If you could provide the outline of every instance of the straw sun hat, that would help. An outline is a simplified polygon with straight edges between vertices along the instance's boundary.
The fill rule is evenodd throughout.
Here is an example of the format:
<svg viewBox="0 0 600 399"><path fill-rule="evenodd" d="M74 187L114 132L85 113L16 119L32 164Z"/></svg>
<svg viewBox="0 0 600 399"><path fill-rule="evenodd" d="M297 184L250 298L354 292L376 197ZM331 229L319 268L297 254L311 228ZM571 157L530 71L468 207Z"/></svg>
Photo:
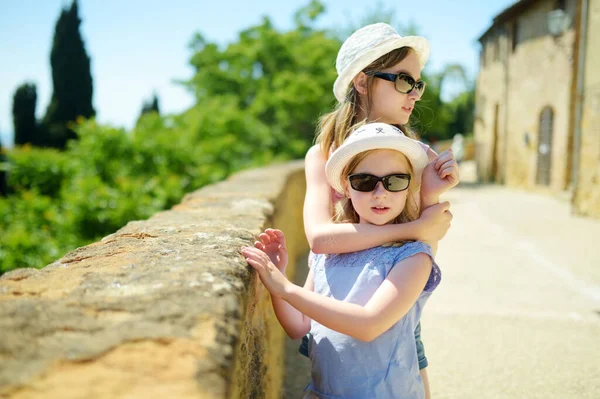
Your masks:
<svg viewBox="0 0 600 399"><path fill-rule="evenodd" d="M338 76L334 84L334 93L337 100L342 103L346 96L349 85L356 75L374 61L393 50L402 47L411 47L418 56L421 69L423 68L429 56L429 42L422 36L400 36L390 25L383 23L376 23L361 28L348 37L339 50L336 62L336 68Z"/></svg>
<svg viewBox="0 0 600 399"><path fill-rule="evenodd" d="M420 181L420 177L423 170L429 162L427 154L419 142L407 137L401 130L394 126L383 123L370 123L364 125L353 131L343 144L334 151L329 158L326 164L326 176L331 186L339 193L344 193L344 188L343 181L346 177L342 175L343 170L351 159L356 155L367 150L380 149L390 149L398 151L405 155L412 165L413 171L413 177L417 183Z"/></svg>

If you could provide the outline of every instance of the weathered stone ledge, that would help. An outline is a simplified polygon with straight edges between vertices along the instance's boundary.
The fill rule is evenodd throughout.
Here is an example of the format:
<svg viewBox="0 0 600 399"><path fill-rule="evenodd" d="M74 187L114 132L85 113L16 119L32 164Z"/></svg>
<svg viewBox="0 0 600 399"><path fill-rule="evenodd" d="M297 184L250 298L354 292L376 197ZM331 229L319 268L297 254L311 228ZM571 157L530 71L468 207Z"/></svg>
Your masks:
<svg viewBox="0 0 600 399"><path fill-rule="evenodd" d="M279 398L282 377L283 333L273 315L268 296L239 252L241 246L251 244L259 232L270 225L286 231L291 262L287 272L293 276L296 257L307 250L302 224L302 208L305 186L303 162L296 162L241 172L224 181L188 194L180 204L145 221L134 221L99 242L75 250L43 269L19 269L0 276L0 398L20 398Z"/></svg>

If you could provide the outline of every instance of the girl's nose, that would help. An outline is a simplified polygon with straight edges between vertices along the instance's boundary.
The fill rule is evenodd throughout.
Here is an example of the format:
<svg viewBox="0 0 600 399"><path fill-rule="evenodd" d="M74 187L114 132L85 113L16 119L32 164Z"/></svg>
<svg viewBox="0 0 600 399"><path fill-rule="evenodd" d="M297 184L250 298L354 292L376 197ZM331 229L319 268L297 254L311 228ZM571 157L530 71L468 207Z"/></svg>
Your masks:
<svg viewBox="0 0 600 399"><path fill-rule="evenodd" d="M374 196L377 198L387 196L388 191L384 188L383 183L382 181L378 182L373 192Z"/></svg>
<svg viewBox="0 0 600 399"><path fill-rule="evenodd" d="M419 101L421 97L421 95L415 88L408 93L409 100L412 100L414 105L414 102Z"/></svg>

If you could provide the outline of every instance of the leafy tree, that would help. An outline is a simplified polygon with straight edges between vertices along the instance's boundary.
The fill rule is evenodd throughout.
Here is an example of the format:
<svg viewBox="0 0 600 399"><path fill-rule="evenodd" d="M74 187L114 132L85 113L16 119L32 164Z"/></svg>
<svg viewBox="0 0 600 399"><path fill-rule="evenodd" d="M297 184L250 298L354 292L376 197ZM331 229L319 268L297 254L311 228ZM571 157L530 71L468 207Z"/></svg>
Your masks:
<svg viewBox="0 0 600 399"><path fill-rule="evenodd" d="M90 59L86 51L79 29L81 22L78 13L78 2L74 0L69 9L64 8L56 24L51 55L53 90L52 98L43 121L44 126L49 135L49 144L55 147L64 148L68 140L76 137L75 133L70 124L80 117L88 118L94 116L95 112L92 105L93 87L90 65Z"/></svg>
<svg viewBox="0 0 600 399"><path fill-rule="evenodd" d="M192 79L185 84L196 94L197 105L188 112L211 119L221 114L221 121L214 125L198 126L200 130L214 130L234 120L242 119L229 134L239 134L240 139L250 143L261 141L266 145L265 150L282 156L302 157L313 139L316 119L332 107L334 100L331 87L335 78L335 56L342 42L327 31L314 29L314 21L323 11L321 4L313 1L309 7L302 8L296 15L296 29L286 32L278 32L266 16L260 25L251 27L241 32L237 41L220 50L216 44L208 42L198 33L190 46L194 52L191 62L196 71ZM207 115L205 109L213 109L213 115Z"/></svg>
<svg viewBox="0 0 600 399"><path fill-rule="evenodd" d="M36 137L36 120L35 113L37 97L37 93L35 84L29 83L25 83L18 87L13 97L13 105L12 109L14 130L14 141L15 145L31 144L35 144L39 143L39 137Z"/></svg>
<svg viewBox="0 0 600 399"><path fill-rule="evenodd" d="M440 87L449 80L456 84L463 87L463 91L456 96L447 105L451 111L452 117L448 128L451 138L455 133L470 134L473 130L473 116L475 101L475 82L468 75L464 67L459 64L450 64L445 67L441 74Z"/></svg>

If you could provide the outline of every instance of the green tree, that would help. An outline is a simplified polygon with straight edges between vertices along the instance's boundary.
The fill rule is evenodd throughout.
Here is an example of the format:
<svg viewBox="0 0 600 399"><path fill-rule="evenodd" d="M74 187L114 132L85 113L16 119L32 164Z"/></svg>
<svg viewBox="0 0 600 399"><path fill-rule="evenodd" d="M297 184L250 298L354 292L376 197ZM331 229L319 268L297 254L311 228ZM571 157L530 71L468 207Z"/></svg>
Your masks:
<svg viewBox="0 0 600 399"><path fill-rule="evenodd" d="M156 113L160 114L159 103L159 101L156 93L154 93L152 98L149 102L144 102L141 113L141 115L152 112L156 112Z"/></svg>
<svg viewBox="0 0 600 399"><path fill-rule="evenodd" d="M472 133L473 129L475 98L475 81L469 77L464 67L458 64L451 64L446 67L443 72L443 79L450 79L457 83L463 87L463 91L460 93L448 104L452 111L453 118L450 124L449 128L453 136L456 133L468 134Z"/></svg>
<svg viewBox="0 0 600 399"><path fill-rule="evenodd" d="M314 21L323 11L323 6L316 1L296 13L296 28L286 32L278 32L266 16L260 25L251 27L241 32L237 41L222 49L216 44L208 42L198 33L190 45L194 53L190 62L196 71L192 79L185 84L196 94L197 104L191 111L197 115L193 118L220 118L210 129L214 131L231 122L229 134L238 135L238 139L248 143L262 142L264 150L286 157L302 157L313 139L317 117L331 109L334 102L332 86L336 73L334 67L336 54L342 42L327 31L314 29ZM199 126L199 130L207 130L210 126ZM205 113L210 108L212 115Z"/></svg>
<svg viewBox="0 0 600 399"><path fill-rule="evenodd" d="M39 137L36 137L36 119L35 114L37 98L37 93L35 84L29 83L25 83L17 88L13 97L13 104L12 109L14 132L14 141L15 145L22 145L27 143L35 145L39 143Z"/></svg>
<svg viewBox="0 0 600 399"><path fill-rule="evenodd" d="M75 139L76 135L70 124L80 117L89 118L94 116L95 112L92 105L93 85L90 67L90 59L86 51L79 29L81 22L78 13L78 2L74 0L70 8L64 8L56 24L50 60L52 69L53 93L43 123L49 137L48 144L58 148L64 148L68 139Z"/></svg>
<svg viewBox="0 0 600 399"><path fill-rule="evenodd" d="M6 170L5 172L6 164L6 160L4 152L5 151L2 145L1 140L0 143L0 196L4 196L7 194L6 175Z"/></svg>

